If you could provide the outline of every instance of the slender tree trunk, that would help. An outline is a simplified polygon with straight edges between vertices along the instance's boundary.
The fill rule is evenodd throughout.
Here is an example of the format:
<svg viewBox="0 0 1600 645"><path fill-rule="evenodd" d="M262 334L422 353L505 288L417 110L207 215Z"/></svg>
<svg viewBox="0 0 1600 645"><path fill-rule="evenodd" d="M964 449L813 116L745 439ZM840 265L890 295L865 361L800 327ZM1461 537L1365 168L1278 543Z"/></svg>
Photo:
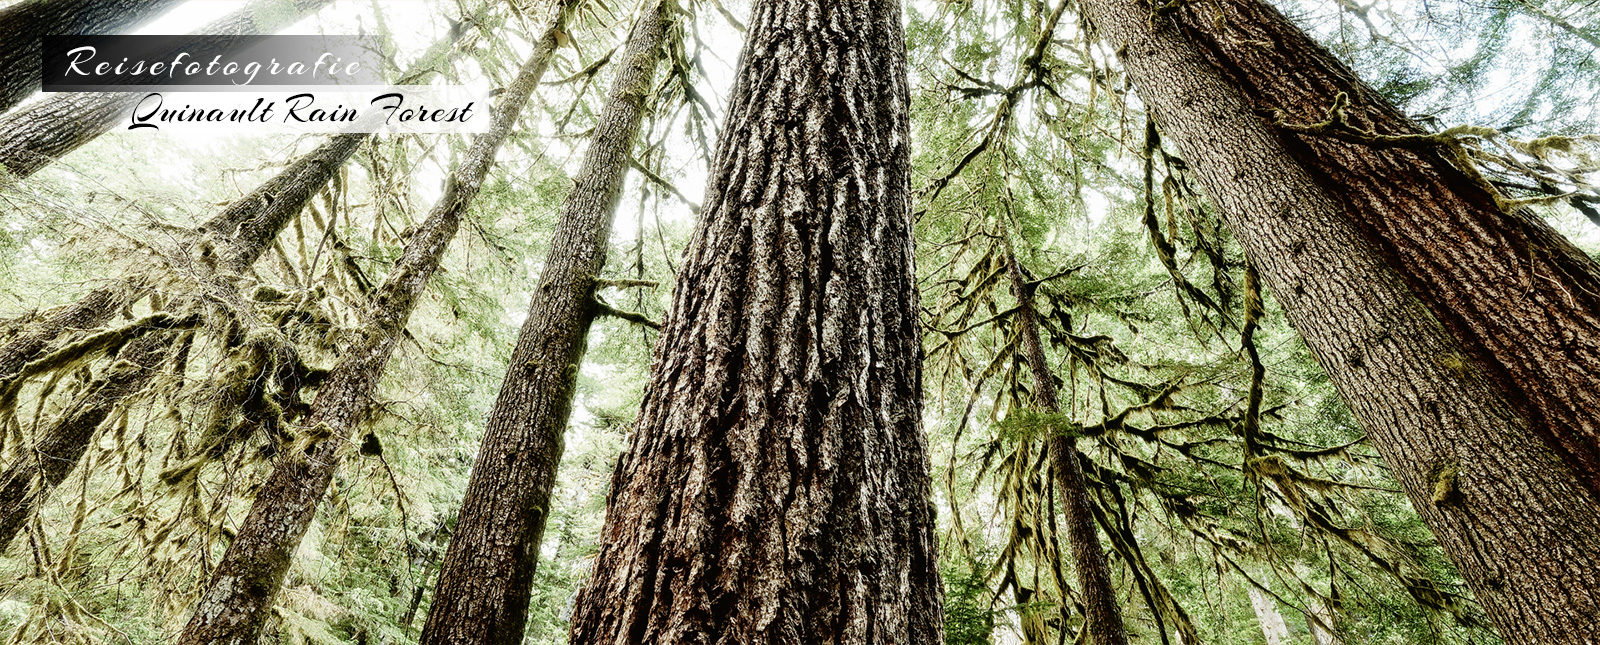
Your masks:
<svg viewBox="0 0 1600 645"><path fill-rule="evenodd" d="M1100 543L1088 489L1074 438L1058 434L1050 438L1047 447L1061 497L1061 505L1078 581L1086 606L1087 627L1093 645L1126 645L1128 640L1112 583L1108 562ZM1046 412L1060 414L1060 405L1053 377L1041 342L1036 311L1033 303L1034 289L1025 278L1020 265L1010 248L1008 240L1006 261L1013 292L1018 301L1017 319L1025 358L1034 377L1036 404Z"/></svg>
<svg viewBox="0 0 1600 645"><path fill-rule="evenodd" d="M1320 185L1240 92L1234 80L1210 64L1198 46L1174 27L1172 20L1130 0L1089 0L1085 6L1094 25L1118 54L1162 132L1180 150L1279 302L1350 408L1503 637L1513 645L1588 643L1600 629L1600 498L1539 436L1518 406L1482 371L1460 361L1461 348L1356 226L1335 194Z"/></svg>
<svg viewBox="0 0 1600 645"><path fill-rule="evenodd" d="M543 270L498 397L488 417L482 447L473 468L456 529L446 553L420 642L424 645L516 645L522 642L534 573L575 390L591 324L596 314L595 287L606 260L612 222L641 122L646 110L666 31L677 7L672 1L649 0L628 38L604 109L595 128L583 167L563 206ZM555 49L557 23L538 46Z"/></svg>
<svg viewBox="0 0 1600 645"><path fill-rule="evenodd" d="M1340 645L1340 641L1336 632L1338 622L1336 613L1328 604L1313 600L1309 610L1305 613L1307 626L1311 636L1311 645Z"/></svg>
<svg viewBox="0 0 1600 645"><path fill-rule="evenodd" d="M1225 0L1207 6L1189 5L1172 15L1199 53L1242 94L1252 110L1281 110L1285 122L1302 126L1324 122L1338 94L1347 96L1346 127L1335 124L1323 134L1279 133L1286 149L1340 204L1349 219L1459 343L1462 359L1500 388L1540 435L1600 492L1600 266L1528 209L1511 205L1472 170L1472 161L1435 141L1272 7L1258 0ZM1375 140L1355 130L1411 138Z"/></svg>
<svg viewBox="0 0 1600 645"><path fill-rule="evenodd" d="M135 27L156 17L180 3L183 0L24 0L0 11L0 43L7 43L0 51L0 113L7 111L40 90L42 77L42 37L48 35L113 34Z"/></svg>
<svg viewBox="0 0 1600 645"><path fill-rule="evenodd" d="M627 458L615 473L593 577L577 600L571 635L573 645L723 643L932 645L942 642L942 612L925 441L921 430L920 337L909 209L908 96L900 4L891 0L757 0L713 166L706 205L684 263Z"/></svg>
<svg viewBox="0 0 1600 645"><path fill-rule="evenodd" d="M182 645L206 643L241 645L256 643L300 542L344 454L348 453L351 433L365 419L384 368L402 336L410 314L459 227L467 207L477 195L501 144L509 136L548 63L549 51L540 49L523 65L516 80L500 94L489 131L474 138L470 148L447 182L444 194L415 233L382 286L374 294L366 323L319 389L302 432L302 442L283 451L252 505L249 513L213 574L178 642Z"/></svg>
<svg viewBox="0 0 1600 645"><path fill-rule="evenodd" d="M1247 582L1247 590L1250 601L1262 633L1267 645L1286 645L1288 641L1288 629L1282 615L1277 609L1276 602L1272 597L1254 585Z"/></svg>
<svg viewBox="0 0 1600 645"><path fill-rule="evenodd" d="M145 93L58 93L0 117L0 132L7 134L0 144L0 165L18 177L27 177L118 125L118 120L127 116ZM332 0L257 0L242 9L210 24L198 32L213 35L249 35L274 33L329 4ZM285 2L293 11L285 11Z"/></svg>

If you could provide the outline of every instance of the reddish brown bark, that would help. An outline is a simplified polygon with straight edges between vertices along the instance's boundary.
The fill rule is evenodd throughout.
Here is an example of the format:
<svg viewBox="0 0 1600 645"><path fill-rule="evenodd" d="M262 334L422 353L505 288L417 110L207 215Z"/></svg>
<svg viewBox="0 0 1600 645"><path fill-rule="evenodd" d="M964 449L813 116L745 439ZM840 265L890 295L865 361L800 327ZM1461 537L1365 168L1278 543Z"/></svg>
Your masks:
<svg viewBox="0 0 1600 645"><path fill-rule="evenodd" d="M1237 77L1218 68L1193 34L1141 4L1127 0L1091 0L1085 5L1091 21L1120 57L1166 140L1178 148L1275 296L1363 427L1501 635L1514 645L1591 643L1600 621L1600 496L1537 433L1520 400L1483 371L1460 359L1462 348L1414 291L1390 263L1392 259L1359 228L1341 193L1317 181L1318 172L1269 120L1255 112ZM1301 59L1283 59L1270 74L1299 78ZM1413 174L1393 172L1364 181L1409 182ZM1265 52L1274 50L1272 41L1252 41ZM1390 187L1396 200L1415 194ZM1426 186L1427 167L1418 166L1419 182Z"/></svg>
<svg viewBox="0 0 1600 645"><path fill-rule="evenodd" d="M715 157L706 204L682 269L628 454L615 473L593 577L578 599L570 641L576 645L729 643L934 645L942 642L942 613L925 442L921 429L920 338L909 210L908 94L900 6L895 0L757 0Z"/></svg>
<svg viewBox="0 0 1600 645"><path fill-rule="evenodd" d="M1596 490L1600 490L1600 275L1600 266L1527 208L1503 209L1489 189L1454 165L1448 149L1439 145L1357 143L1334 136L1284 132L1280 135L1288 151L1343 207L1344 212L1458 342L1467 363L1484 372L1532 424L1532 429L1552 445ZM1349 126L1383 135L1417 135L1425 132L1363 82L1352 71L1267 4L1252 0L1224 0L1212 3L1189 3L1174 14L1184 34L1248 101L1251 108L1265 114L1281 109L1285 122L1303 125L1325 121L1337 94L1349 96Z"/></svg>

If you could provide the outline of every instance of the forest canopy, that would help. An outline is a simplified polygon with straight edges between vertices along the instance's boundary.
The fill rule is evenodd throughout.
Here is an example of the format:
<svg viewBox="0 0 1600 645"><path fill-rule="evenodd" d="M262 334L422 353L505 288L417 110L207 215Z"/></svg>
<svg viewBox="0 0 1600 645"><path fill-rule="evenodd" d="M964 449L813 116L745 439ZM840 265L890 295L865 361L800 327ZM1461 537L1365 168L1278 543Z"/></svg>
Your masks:
<svg viewBox="0 0 1600 645"><path fill-rule="evenodd" d="M1600 627L1600 1L1591 0L455 0L1 1L0 108L0 638L6 643L687 643L1588 644ZM217 134L126 128L132 93L37 93L40 33L372 35L395 84L494 88L475 110L491 124L474 133Z"/></svg>

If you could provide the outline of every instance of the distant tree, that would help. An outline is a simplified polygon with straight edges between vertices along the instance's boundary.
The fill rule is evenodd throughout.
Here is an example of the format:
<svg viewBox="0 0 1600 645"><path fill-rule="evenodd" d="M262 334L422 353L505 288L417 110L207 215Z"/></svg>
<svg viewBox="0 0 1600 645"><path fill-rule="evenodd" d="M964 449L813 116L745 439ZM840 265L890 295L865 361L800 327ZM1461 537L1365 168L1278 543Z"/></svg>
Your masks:
<svg viewBox="0 0 1600 645"><path fill-rule="evenodd" d="M1061 495L1061 510L1066 520L1066 532L1071 545L1074 567L1084 600L1089 640L1096 645L1127 645L1128 636L1123 625L1116 592L1112 585L1110 568L1100 542L1089 491L1074 438L1058 433L1048 438L1047 449ZM1012 291L1018 302L1016 320L1022 355L1033 375L1035 404L1040 411L1050 414L1060 414L1062 410L1042 341L1034 301L1034 286L1024 276L1023 269L1009 248L1005 260Z"/></svg>

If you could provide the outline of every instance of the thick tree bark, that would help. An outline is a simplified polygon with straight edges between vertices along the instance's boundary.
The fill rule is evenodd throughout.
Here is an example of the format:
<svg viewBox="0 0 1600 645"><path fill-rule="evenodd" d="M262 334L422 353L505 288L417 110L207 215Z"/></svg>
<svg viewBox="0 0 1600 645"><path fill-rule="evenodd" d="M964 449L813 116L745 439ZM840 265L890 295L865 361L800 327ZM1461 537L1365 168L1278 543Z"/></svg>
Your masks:
<svg viewBox="0 0 1600 645"><path fill-rule="evenodd" d="M1086 481L1081 465L1075 439L1064 435L1050 437L1047 447L1058 485L1065 527L1073 554L1074 568L1086 607L1086 627L1093 645L1127 645L1128 639L1112 584L1108 562L1100 542ZM1019 263L1010 250L1008 245L1006 263L1013 292L1018 301L1017 321L1025 359L1034 377L1035 404L1046 412L1060 414L1060 404L1053 377L1041 341L1036 311L1033 302L1033 289L1025 278Z"/></svg>
<svg viewBox="0 0 1600 645"><path fill-rule="evenodd" d="M1280 133L1288 152L1342 205L1345 213L1462 347L1462 358L1498 386L1545 440L1600 492L1600 353L1600 266L1528 209L1509 206L1472 172L1464 172L1447 146L1414 139L1356 142L1361 136L1337 127L1329 134ZM1181 29L1205 57L1261 113L1280 110L1287 124L1308 125L1325 121L1337 95L1346 94L1348 127L1388 135L1423 135L1423 131L1268 4L1256 0L1229 0L1204 6L1192 4L1175 13Z"/></svg>
<svg viewBox="0 0 1600 645"><path fill-rule="evenodd" d="M0 131L7 135L0 143L0 167L19 177L27 177L115 127L119 119L127 115L144 93L58 93L0 117ZM198 32L211 35L249 35L274 33L329 4L332 0L258 0L242 9L210 24Z"/></svg>
<svg viewBox="0 0 1600 645"><path fill-rule="evenodd" d="M615 473L593 577L578 598L571 635L573 645L725 643L931 645L942 642L942 612L925 441L920 426L920 331L909 212L908 96L900 4L891 0L757 0L708 187L708 199L682 269L628 455Z"/></svg>
<svg viewBox="0 0 1600 645"><path fill-rule="evenodd" d="M152 19L178 4L183 0L24 0L0 11L0 43L7 43L0 51L0 113L7 111L40 90L42 79L42 37L47 35L112 34L128 30Z"/></svg>
<svg viewBox="0 0 1600 645"><path fill-rule="evenodd" d="M1600 498L1537 434L1521 410L1486 374L1459 360L1461 348L1359 230L1336 195L1322 186L1234 85L1237 81L1211 65L1201 49L1165 18L1130 0L1090 0L1086 6L1091 21L1117 53L1164 135L1179 149L1351 410L1502 636L1513 645L1588 643L1600 629Z"/></svg>
<svg viewBox="0 0 1600 645"><path fill-rule="evenodd" d="M564 437L590 328L596 314L595 289L607 257L612 222L652 86L665 35L677 6L670 1L652 0L633 27L619 61L618 72L594 132L583 166L562 208L543 270L496 403L488 416L485 433L420 640L423 645L514 645L522 643L530 594L553 485L564 446ZM555 49L557 24L538 46Z"/></svg>
<svg viewBox="0 0 1600 645"><path fill-rule="evenodd" d="M256 643L299 544L343 456L350 450L350 434L364 420L384 369L428 280L433 276L471 201L476 197L502 143L508 137L549 62L549 50L539 49L524 63L516 80L501 93L488 132L474 137L470 149L450 176L443 195L405 247L383 285L376 292L357 338L344 350L326 382L319 388L309 416L301 431L301 442L281 453L237 534L220 561L178 642L182 645L207 644L245 645Z"/></svg>

